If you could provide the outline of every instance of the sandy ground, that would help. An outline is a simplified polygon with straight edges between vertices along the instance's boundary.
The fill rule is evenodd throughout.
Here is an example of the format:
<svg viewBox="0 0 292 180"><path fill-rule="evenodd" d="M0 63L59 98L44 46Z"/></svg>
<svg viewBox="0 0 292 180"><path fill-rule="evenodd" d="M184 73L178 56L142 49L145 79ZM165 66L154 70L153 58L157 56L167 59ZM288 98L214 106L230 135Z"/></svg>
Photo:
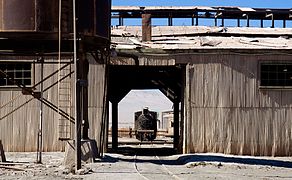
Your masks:
<svg viewBox="0 0 292 180"><path fill-rule="evenodd" d="M9 153L5 152L6 158L9 162L16 164L12 166L0 166L0 179L43 179L47 180L52 179L102 179L106 180L139 179L157 179L161 180L166 179L251 179L292 179L292 157L264 157L238 156L219 154L193 154L181 155L161 156L149 155L147 156L106 153L104 158L100 159L97 163L84 164L83 169L78 172L78 175L72 173L70 169L62 165L64 153L60 152L47 153L43 153L43 164L38 164L34 163L36 159L36 153Z"/></svg>

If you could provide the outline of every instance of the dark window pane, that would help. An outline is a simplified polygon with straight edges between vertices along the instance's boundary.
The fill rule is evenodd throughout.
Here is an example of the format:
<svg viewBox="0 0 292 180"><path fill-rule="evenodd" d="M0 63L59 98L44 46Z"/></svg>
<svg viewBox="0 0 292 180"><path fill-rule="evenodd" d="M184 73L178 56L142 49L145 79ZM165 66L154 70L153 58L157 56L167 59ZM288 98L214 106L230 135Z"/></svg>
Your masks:
<svg viewBox="0 0 292 180"><path fill-rule="evenodd" d="M21 72L16 72L16 77L14 78L19 78L23 77L23 73Z"/></svg>
<svg viewBox="0 0 292 180"><path fill-rule="evenodd" d="M292 64L286 64L282 63L278 64L272 63L263 63L265 64L261 64L261 73L260 71L261 77L261 86L291 86L292 80Z"/></svg>
<svg viewBox="0 0 292 180"><path fill-rule="evenodd" d="M27 63L28 64L23 64L23 68L26 70L31 70L31 64Z"/></svg>
<svg viewBox="0 0 292 180"><path fill-rule="evenodd" d="M31 85L31 79L24 79L24 82L22 82L26 85Z"/></svg>
<svg viewBox="0 0 292 180"><path fill-rule="evenodd" d="M23 77L27 77L31 78L31 72L24 72Z"/></svg>
<svg viewBox="0 0 292 180"><path fill-rule="evenodd" d="M269 66L265 65L262 65L261 70L263 72L269 72Z"/></svg>
<svg viewBox="0 0 292 180"><path fill-rule="evenodd" d="M5 86L6 84L6 80L4 78L0 78L0 86Z"/></svg>
<svg viewBox="0 0 292 180"><path fill-rule="evenodd" d="M11 80L12 78L19 83L27 85L31 85L31 63L22 63L16 62L18 63L6 63L0 64L0 69L6 73ZM0 86L16 86L16 84L11 81L5 78L0 81Z"/></svg>
<svg viewBox="0 0 292 180"><path fill-rule="evenodd" d="M8 71L10 72L6 72L6 74L7 74L9 78L14 78L14 72Z"/></svg>
<svg viewBox="0 0 292 180"><path fill-rule="evenodd" d="M7 85L11 86L15 84L11 81L7 81Z"/></svg>
<svg viewBox="0 0 292 180"><path fill-rule="evenodd" d="M268 86L269 81L267 80L262 80L261 82L261 86Z"/></svg>

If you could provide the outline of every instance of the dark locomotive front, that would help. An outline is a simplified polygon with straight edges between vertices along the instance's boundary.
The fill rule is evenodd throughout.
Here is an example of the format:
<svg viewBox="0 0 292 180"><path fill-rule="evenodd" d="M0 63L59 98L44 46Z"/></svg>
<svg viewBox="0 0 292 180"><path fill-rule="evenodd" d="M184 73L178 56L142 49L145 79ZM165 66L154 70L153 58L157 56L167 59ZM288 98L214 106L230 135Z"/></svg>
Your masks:
<svg viewBox="0 0 292 180"><path fill-rule="evenodd" d="M140 140L141 141L152 141L156 138L157 128L157 112L149 111L148 108L144 108L143 111L141 111L135 112L135 131L136 139Z"/></svg>

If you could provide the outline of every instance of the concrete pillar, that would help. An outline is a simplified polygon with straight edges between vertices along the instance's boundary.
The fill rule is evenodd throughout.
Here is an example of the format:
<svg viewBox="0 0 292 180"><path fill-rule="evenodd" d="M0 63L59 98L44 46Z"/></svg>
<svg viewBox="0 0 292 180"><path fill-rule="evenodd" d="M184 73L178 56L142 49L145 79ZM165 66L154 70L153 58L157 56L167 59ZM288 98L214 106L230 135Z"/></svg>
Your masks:
<svg viewBox="0 0 292 180"><path fill-rule="evenodd" d="M116 102L112 102L112 149L117 149L118 147L118 103Z"/></svg>

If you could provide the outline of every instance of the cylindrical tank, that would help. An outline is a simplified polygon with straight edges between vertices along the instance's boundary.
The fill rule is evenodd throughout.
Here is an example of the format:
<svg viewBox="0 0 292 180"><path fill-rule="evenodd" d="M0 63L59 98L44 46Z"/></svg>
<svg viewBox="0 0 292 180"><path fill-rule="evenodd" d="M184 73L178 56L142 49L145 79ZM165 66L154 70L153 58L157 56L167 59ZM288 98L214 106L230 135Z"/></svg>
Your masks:
<svg viewBox="0 0 292 180"><path fill-rule="evenodd" d="M78 10L77 8L78 14L78 26L79 32L80 32L86 35L96 35L104 38L109 39L110 33L110 19L111 1L109 0L79 0L78 3Z"/></svg>
<svg viewBox="0 0 292 180"><path fill-rule="evenodd" d="M58 32L59 22L59 0L0 0L0 32ZM109 40L110 32L110 18L111 0L76 0L78 32L82 34L102 37ZM72 32L73 13L72 8L72 0L62 0L62 32Z"/></svg>
<svg viewBox="0 0 292 180"><path fill-rule="evenodd" d="M58 5L59 0L4 0L0 0L0 31L3 32L58 32Z"/></svg>

